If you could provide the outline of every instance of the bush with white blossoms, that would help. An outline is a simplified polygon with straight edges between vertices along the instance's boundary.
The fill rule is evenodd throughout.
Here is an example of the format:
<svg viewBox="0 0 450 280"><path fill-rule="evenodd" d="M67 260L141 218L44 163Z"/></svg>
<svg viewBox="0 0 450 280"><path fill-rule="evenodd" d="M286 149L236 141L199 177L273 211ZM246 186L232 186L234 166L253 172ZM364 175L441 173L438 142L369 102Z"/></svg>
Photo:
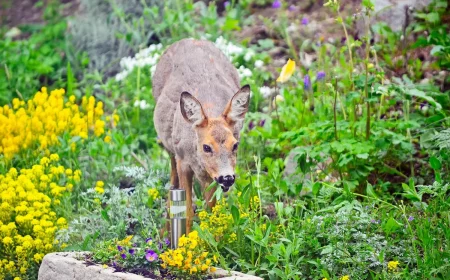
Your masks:
<svg viewBox="0 0 450 280"><path fill-rule="evenodd" d="M245 48L234 44L221 36L216 39L214 43L229 59L238 68L238 72L241 79L250 78L253 74L252 70L239 63L239 59L242 58L246 64L250 64L255 68L262 69L264 65L263 60L257 60L252 63L252 61L256 54L254 50L249 48ZM137 67L141 68L146 66L150 67L151 76L153 76L155 69L163 48L162 44L154 44L136 53L134 57L125 57L121 59L120 64L122 71L115 76L116 81L122 81ZM149 108L143 103L139 104L135 103L135 107L140 107L143 109ZM143 101L135 101L139 103Z"/></svg>
<svg viewBox="0 0 450 280"><path fill-rule="evenodd" d="M150 66L151 77L154 74L158 60L161 54L162 48L162 44L156 44L158 45L153 44L147 48L140 51L136 53L134 57L125 57L121 59L120 64L122 71L115 76L116 81L120 81L124 79L132 72L134 68L138 67L141 68L146 66Z"/></svg>

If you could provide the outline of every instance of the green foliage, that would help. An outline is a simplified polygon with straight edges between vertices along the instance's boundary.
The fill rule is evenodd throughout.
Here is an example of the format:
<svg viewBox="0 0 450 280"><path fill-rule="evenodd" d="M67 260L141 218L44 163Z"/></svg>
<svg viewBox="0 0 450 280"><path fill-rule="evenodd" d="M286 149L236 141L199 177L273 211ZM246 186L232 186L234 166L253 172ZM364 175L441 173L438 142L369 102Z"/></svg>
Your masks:
<svg viewBox="0 0 450 280"><path fill-rule="evenodd" d="M426 12L421 12L416 14L416 17L421 20L414 28L414 32L419 33L426 31L427 36L420 36L414 46L418 47L433 46L429 53L438 59L439 66L447 70L450 66L450 41L449 26L443 22L444 16L448 14L449 9L448 2L444 0L435 0L428 8Z"/></svg>
<svg viewBox="0 0 450 280"><path fill-rule="evenodd" d="M58 13L58 4L53 2L46 7L45 12L48 18L48 23L41 25L25 25L18 28L29 38L24 39L14 40L4 36L3 30L0 30L0 59L1 63L0 72L0 105L9 104L13 98L27 99L43 86L50 86L59 87L63 85L62 79L65 77L66 55L67 47L65 41L65 32L67 27L67 23Z"/></svg>

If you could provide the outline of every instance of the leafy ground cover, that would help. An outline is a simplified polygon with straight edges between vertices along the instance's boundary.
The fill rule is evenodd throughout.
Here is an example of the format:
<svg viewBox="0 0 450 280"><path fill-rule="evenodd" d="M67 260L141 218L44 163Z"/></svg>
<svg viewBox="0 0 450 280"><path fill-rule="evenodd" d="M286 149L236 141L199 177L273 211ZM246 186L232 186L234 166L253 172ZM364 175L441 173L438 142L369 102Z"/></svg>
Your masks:
<svg viewBox="0 0 450 280"><path fill-rule="evenodd" d="M449 121L449 8L446 1L435 0L425 9L410 12L411 22L397 32L384 22L368 23L375 15L371 1L275 1L259 0L225 1L26 1L31 7L22 11L30 20L23 22L8 17L0 29L0 234L0 279L36 279L39 265L46 253L64 250L93 251L89 260L124 271L183 279L203 278L217 266L257 275L267 279L446 279L450 278ZM242 134L236 184L228 194L216 191L217 206L208 210L199 186L195 185L197 214L195 231L181 241L182 247L176 250L168 250L168 240L158 232L164 226L169 173L168 155L162 149L152 123L154 103L151 92L151 80L158 59L168 45L185 37L208 39L224 52L238 70L242 84L249 84L252 90L251 105ZM1 11L20 11L19 4L6 0Z"/></svg>

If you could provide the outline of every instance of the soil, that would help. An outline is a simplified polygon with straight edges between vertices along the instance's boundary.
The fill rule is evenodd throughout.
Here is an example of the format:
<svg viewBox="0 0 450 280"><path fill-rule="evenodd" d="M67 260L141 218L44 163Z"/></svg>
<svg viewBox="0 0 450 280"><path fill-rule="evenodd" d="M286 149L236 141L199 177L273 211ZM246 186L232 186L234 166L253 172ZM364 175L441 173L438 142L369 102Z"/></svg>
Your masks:
<svg viewBox="0 0 450 280"><path fill-rule="evenodd" d="M44 23L42 16L43 12L45 8L46 4L55 0L2 0L0 4L0 25L10 28L22 25L31 24L40 24ZM77 10L79 6L79 0L59 0L62 5L62 16L68 16L73 15ZM39 1L45 3L42 5L37 5Z"/></svg>

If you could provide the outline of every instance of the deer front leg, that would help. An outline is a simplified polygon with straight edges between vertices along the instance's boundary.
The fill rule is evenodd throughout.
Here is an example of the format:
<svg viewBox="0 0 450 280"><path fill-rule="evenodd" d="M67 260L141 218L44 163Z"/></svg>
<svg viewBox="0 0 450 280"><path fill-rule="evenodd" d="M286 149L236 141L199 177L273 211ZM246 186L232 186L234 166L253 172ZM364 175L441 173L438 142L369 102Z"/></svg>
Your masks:
<svg viewBox="0 0 450 280"><path fill-rule="evenodd" d="M177 171L179 179L180 188L185 190L186 194L186 234L190 232L192 228L194 213L192 205L192 192L193 172L189 166L183 165L181 160L177 159Z"/></svg>
<svg viewBox="0 0 450 280"><path fill-rule="evenodd" d="M171 163L171 169L170 180L171 186L175 188L179 188L179 179L177 171L177 162L174 155L170 155Z"/></svg>

